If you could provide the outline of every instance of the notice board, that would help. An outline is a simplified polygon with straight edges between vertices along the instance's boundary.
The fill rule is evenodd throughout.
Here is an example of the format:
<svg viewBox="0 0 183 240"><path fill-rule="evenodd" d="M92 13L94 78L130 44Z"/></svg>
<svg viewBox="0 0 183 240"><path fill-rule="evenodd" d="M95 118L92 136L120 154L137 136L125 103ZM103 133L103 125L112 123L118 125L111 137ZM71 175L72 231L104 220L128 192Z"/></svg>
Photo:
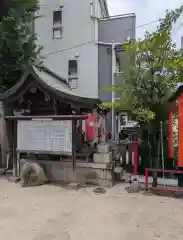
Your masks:
<svg viewBox="0 0 183 240"><path fill-rule="evenodd" d="M63 154L72 153L72 120L61 120L39 119L32 120L19 120L17 124L17 151L20 152L45 153L56 154Z"/></svg>

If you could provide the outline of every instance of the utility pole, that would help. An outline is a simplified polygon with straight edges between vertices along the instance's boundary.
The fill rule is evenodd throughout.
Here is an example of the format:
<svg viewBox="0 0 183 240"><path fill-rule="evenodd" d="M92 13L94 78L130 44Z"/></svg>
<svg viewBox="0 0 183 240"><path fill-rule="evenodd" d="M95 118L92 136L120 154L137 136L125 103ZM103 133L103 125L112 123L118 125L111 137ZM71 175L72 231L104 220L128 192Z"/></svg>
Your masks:
<svg viewBox="0 0 183 240"><path fill-rule="evenodd" d="M115 140L116 138L115 121L116 121L115 118L115 109L114 109L115 95L114 88L115 84L115 80L116 64L116 57L115 48L115 44L112 44L112 77L111 75L112 79L112 140Z"/></svg>
<svg viewBox="0 0 183 240"><path fill-rule="evenodd" d="M115 79L116 67L116 52L123 52L124 50L123 44L115 42L116 43L108 43L100 42L96 42L96 44L109 46L111 47L112 61L112 72L111 76L112 88L112 140L116 140L116 123L115 110L114 105L115 99L116 101L114 87L116 83Z"/></svg>

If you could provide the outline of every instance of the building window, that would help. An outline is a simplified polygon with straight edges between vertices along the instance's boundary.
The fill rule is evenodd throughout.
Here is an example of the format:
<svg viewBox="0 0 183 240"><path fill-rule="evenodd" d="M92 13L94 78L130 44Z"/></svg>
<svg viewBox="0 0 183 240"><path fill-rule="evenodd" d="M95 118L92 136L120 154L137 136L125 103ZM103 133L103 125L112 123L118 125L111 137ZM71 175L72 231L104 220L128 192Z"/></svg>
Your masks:
<svg viewBox="0 0 183 240"><path fill-rule="evenodd" d="M53 12L53 37L54 39L59 38L61 38L63 33L62 17L62 8Z"/></svg>
<svg viewBox="0 0 183 240"><path fill-rule="evenodd" d="M68 70L69 68L68 73L69 77L76 77L78 73L78 67L77 60L69 60L69 66Z"/></svg>
<svg viewBox="0 0 183 240"><path fill-rule="evenodd" d="M69 84L72 89L76 89L78 85L78 64L77 60L69 60L68 65L68 80Z"/></svg>

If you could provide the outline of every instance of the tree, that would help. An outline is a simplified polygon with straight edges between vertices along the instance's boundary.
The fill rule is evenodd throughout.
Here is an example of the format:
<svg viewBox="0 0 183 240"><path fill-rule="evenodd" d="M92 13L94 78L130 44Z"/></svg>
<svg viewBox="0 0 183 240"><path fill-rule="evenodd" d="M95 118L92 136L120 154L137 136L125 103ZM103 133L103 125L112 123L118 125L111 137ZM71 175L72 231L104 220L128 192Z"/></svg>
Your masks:
<svg viewBox="0 0 183 240"><path fill-rule="evenodd" d="M37 9L38 11L38 4L37 0L3 0L3 3L0 14L0 92L3 92L12 87L19 79L23 71L33 64L35 59L39 58L41 47L36 45L36 35L33 30L34 14Z"/></svg>
<svg viewBox="0 0 183 240"><path fill-rule="evenodd" d="M167 100L171 91L175 89L177 83L182 81L183 74L182 70L183 66L183 54L182 50L178 49L171 39L171 32L173 24L178 20L183 11L183 5L179 8L166 12L164 19L161 19L156 31L152 33L146 32L144 39L136 41L125 45L126 50L131 61L131 64L125 68L120 84L112 86L112 90L120 93L121 98L113 103L114 107L120 110L127 109L131 111L131 112L140 123L144 127L148 130L149 156L152 166L157 156L157 147L159 136L160 121L167 121ZM104 106L111 107L111 103L104 103Z"/></svg>

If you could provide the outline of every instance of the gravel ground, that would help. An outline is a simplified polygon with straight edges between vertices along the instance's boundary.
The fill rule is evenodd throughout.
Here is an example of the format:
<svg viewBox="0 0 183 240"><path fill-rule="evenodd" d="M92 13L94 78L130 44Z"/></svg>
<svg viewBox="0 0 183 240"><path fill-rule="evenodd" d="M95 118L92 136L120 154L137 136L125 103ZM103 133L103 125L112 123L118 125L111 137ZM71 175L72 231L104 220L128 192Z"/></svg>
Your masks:
<svg viewBox="0 0 183 240"><path fill-rule="evenodd" d="M58 186L46 185L40 187L22 188L17 184L11 183L6 180L0 179L0 239L17 240L114 240L154 240L159 239L164 240L183 239L183 201L179 199L175 199L166 197L152 196L145 196L138 194L129 194L125 192L123 185L119 185L107 190L106 194L98 195L94 194L92 188L87 188L76 191L68 190Z"/></svg>

